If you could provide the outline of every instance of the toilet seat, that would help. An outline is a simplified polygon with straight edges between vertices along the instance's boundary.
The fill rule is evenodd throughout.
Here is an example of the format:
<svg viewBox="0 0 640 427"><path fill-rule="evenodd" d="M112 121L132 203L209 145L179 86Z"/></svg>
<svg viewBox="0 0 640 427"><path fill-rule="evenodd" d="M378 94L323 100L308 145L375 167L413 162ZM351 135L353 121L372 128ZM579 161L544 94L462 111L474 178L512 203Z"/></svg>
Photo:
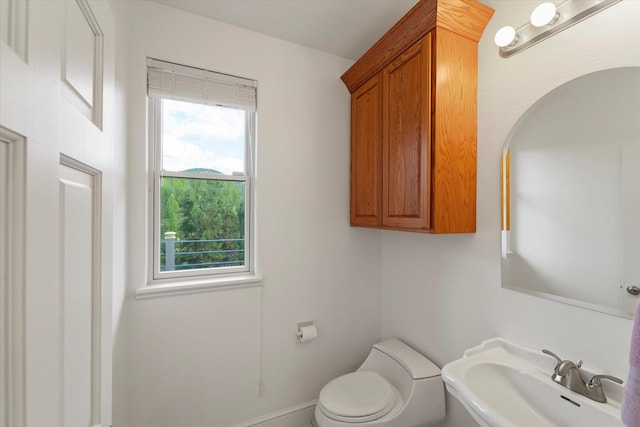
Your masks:
<svg viewBox="0 0 640 427"><path fill-rule="evenodd" d="M374 371L357 371L334 379L325 386L320 393L318 404L319 409L328 417L335 420L344 422L357 423L372 421L381 418L392 410L398 398L398 392L388 381Z"/></svg>

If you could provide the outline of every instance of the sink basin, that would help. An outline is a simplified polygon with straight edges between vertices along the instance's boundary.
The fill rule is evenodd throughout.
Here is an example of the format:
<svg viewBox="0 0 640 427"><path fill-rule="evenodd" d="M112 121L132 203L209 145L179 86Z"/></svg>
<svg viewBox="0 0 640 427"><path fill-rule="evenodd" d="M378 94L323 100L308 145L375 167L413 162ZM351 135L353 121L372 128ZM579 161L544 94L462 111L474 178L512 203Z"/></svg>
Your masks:
<svg viewBox="0 0 640 427"><path fill-rule="evenodd" d="M467 350L462 358L443 366L442 377L449 393L458 399L478 423L483 427L624 427L620 418L620 412L623 387L617 384L604 384L607 403L599 403L571 391L552 381L551 377L556 361L539 350L528 349L501 338L495 338L483 342L480 346ZM585 378L589 378L595 373L586 368L582 368Z"/></svg>

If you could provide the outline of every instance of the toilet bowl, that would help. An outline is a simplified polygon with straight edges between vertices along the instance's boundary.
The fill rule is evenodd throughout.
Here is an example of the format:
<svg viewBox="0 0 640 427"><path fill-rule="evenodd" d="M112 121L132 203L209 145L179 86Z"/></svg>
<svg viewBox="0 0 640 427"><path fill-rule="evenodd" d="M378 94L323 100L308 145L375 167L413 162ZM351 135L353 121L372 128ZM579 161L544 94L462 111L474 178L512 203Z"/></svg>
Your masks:
<svg viewBox="0 0 640 427"><path fill-rule="evenodd" d="M320 393L315 411L315 416L318 427L353 427L357 426L394 427L421 427L435 424L443 420L445 415L444 388L439 369L434 363L404 343L396 339L390 339L374 345L370 353L358 370L334 379L324 386Z"/></svg>

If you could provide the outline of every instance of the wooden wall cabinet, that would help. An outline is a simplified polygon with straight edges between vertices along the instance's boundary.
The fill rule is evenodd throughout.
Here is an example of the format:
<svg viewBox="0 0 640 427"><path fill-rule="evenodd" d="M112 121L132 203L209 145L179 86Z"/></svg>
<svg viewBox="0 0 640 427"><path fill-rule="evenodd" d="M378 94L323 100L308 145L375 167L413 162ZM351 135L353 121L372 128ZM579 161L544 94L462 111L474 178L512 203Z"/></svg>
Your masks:
<svg viewBox="0 0 640 427"><path fill-rule="evenodd" d="M433 233L475 233L476 205L477 69L477 43L493 13L492 9L474 0L421 0L341 77L352 95L351 118L351 225L356 226Z"/></svg>

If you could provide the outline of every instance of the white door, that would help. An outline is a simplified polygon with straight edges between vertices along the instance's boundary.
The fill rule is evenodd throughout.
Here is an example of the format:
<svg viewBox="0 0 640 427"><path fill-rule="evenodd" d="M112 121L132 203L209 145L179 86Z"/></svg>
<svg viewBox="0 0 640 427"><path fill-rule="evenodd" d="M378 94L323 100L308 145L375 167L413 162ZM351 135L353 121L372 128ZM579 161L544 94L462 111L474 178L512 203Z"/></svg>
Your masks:
<svg viewBox="0 0 640 427"><path fill-rule="evenodd" d="M111 423L111 392L112 314L111 293L113 273L113 176L122 166L113 163L115 133L114 112L115 86L115 24L109 0L0 0L0 271L0 427L108 427Z"/></svg>
<svg viewBox="0 0 640 427"><path fill-rule="evenodd" d="M24 399L19 398L24 394L25 373L24 368L24 339L25 335L24 322L24 195L24 139L0 126L0 427L24 426Z"/></svg>
<svg viewBox="0 0 640 427"><path fill-rule="evenodd" d="M622 307L625 312L633 314L638 303L640 296L627 291L628 286L640 288L640 244L640 206L640 149L635 141L623 148L621 157L622 165L622 266L623 277L622 286Z"/></svg>
<svg viewBox="0 0 640 427"><path fill-rule="evenodd" d="M101 197L100 176L98 172L74 163L68 159L63 159L60 169L59 205L60 259L60 357L62 380L60 426L79 427L101 425L100 348L101 317L100 247L101 229L99 207Z"/></svg>

